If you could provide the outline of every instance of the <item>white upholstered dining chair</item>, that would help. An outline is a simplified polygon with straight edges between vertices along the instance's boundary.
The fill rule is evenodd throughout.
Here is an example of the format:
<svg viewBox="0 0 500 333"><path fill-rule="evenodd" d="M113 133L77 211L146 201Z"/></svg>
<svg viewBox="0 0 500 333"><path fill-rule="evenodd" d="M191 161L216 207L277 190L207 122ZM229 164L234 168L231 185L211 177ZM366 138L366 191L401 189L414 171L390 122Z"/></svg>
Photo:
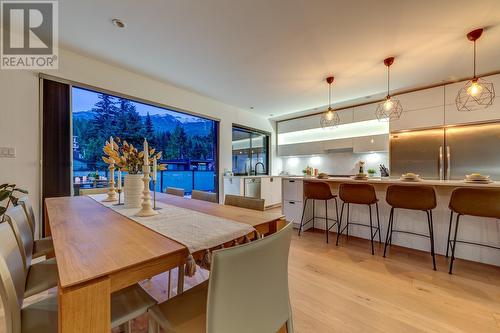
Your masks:
<svg viewBox="0 0 500 333"><path fill-rule="evenodd" d="M7 223L0 223L0 298L3 304L6 326L6 333L58 333L58 304L56 295L51 295L38 302L23 307L24 293L24 288L26 281L22 256L13 231ZM111 299L111 328L127 324L134 318L145 313L149 307L155 305L156 301L143 290L139 285L135 284L112 294Z"/></svg>
<svg viewBox="0 0 500 333"><path fill-rule="evenodd" d="M181 197L184 197L185 193L185 190L181 188L169 187L166 188L166 193L169 194Z"/></svg>
<svg viewBox="0 0 500 333"><path fill-rule="evenodd" d="M53 254L54 251L52 239L51 237L47 237L39 239L35 239L35 235L36 225L37 225L35 216L32 205L28 197L24 196L18 200L18 204L22 206L28 219L29 224L32 232L32 236L34 241L33 254L33 258L36 258Z"/></svg>
<svg viewBox="0 0 500 333"><path fill-rule="evenodd" d="M157 333L159 327L170 333L194 333L198 332L219 333L255 333L276 333L286 322L287 332L293 332L292 317L289 299L288 282L288 256L291 239L292 225L290 222L286 227L276 233L264 238L242 245L213 252L210 277L208 281L192 288L187 291L151 308L148 312L150 316L149 333Z"/></svg>
<svg viewBox="0 0 500 333"><path fill-rule="evenodd" d="M23 208L19 205L9 209L5 214L7 221L13 232L20 252L26 281L25 286L24 297L28 297L57 286L58 282L58 277L57 264L55 258L32 264L32 256L34 244L28 220Z"/></svg>
<svg viewBox="0 0 500 333"><path fill-rule="evenodd" d="M192 190L191 197L192 199L205 201L210 202L217 203L217 193L210 192L197 190Z"/></svg>
<svg viewBox="0 0 500 333"><path fill-rule="evenodd" d="M250 209L254 210L263 211L265 210L265 201L264 199L254 198L242 196L234 195L228 195L230 194L226 195L225 196L224 204L227 205Z"/></svg>

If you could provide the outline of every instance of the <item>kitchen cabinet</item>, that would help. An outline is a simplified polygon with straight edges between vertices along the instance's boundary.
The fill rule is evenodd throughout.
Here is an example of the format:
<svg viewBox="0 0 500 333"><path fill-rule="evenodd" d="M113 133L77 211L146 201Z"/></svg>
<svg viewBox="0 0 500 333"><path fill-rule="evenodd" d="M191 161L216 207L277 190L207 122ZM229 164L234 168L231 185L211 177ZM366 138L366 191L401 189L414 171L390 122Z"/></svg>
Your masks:
<svg viewBox="0 0 500 333"><path fill-rule="evenodd" d="M484 122L500 120L500 98L496 97L492 105L487 108L473 111L458 111L456 106L455 99L459 90L466 84L466 80L452 84L446 85L445 90L445 123L448 125L454 125L472 123ZM500 89L500 74L492 75L493 76L484 77L485 80L493 83L495 88Z"/></svg>
<svg viewBox="0 0 500 333"><path fill-rule="evenodd" d="M382 134L380 135L369 136L359 137L353 138L353 153L363 153L372 152L389 151L389 134Z"/></svg>
<svg viewBox="0 0 500 333"><path fill-rule="evenodd" d="M390 121L390 132L405 130L409 130L442 126L445 124L445 117L444 102L445 90L444 86L437 87L395 96L395 98L399 99L403 108L403 112L399 120Z"/></svg>
<svg viewBox="0 0 500 333"><path fill-rule="evenodd" d="M302 202L303 200L303 182L302 180L290 179L283 179L282 183L283 189L282 191L283 195L283 199L289 201L295 201Z"/></svg>
<svg viewBox="0 0 500 333"><path fill-rule="evenodd" d="M278 146L278 156L286 156L303 155L320 154L324 153L323 141L318 141L316 142L299 143L295 144L281 145Z"/></svg>
<svg viewBox="0 0 500 333"><path fill-rule="evenodd" d="M244 189L244 187L242 183L242 178L240 177L225 177L224 180L224 186L223 191L225 197L226 194L235 195L243 195Z"/></svg>
<svg viewBox="0 0 500 333"><path fill-rule="evenodd" d="M281 204L282 196L282 186L280 177L263 177L261 180L261 198L265 200L265 206L268 207L275 206Z"/></svg>

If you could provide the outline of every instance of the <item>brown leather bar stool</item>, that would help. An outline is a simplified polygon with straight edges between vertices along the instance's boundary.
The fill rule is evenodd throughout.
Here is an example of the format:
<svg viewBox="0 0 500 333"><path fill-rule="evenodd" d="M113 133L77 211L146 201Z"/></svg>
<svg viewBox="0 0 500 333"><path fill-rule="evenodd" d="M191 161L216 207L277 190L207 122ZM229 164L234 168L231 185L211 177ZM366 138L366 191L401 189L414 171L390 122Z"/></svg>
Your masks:
<svg viewBox="0 0 500 333"><path fill-rule="evenodd" d="M339 198L343 201L341 210L340 221L340 225L342 222L342 218L345 204L347 204L347 223L345 227L338 232L337 239L337 245L341 234L347 229L346 235L349 236L349 225L356 225L368 227L370 228L371 242L371 246L372 256L374 253L374 243L373 241L378 232L380 244L381 243L380 226L378 203L374 187L370 184L356 183L342 183L339 187ZM369 207L370 223L369 225L351 222L349 220L350 204L366 205ZM372 205L376 205L377 227L373 227L372 216ZM375 228L375 234L373 231Z"/></svg>
<svg viewBox="0 0 500 333"><path fill-rule="evenodd" d="M460 217L464 215L496 219L500 219L500 188L457 188L452 193L449 204L449 207L451 211L447 245L446 257L448 257L448 251L451 246L451 258L449 270L449 274L452 274L455 253L456 243L463 243L481 246L500 250L500 247L485 244L466 241L457 241L457 237ZM455 212L457 214L453 241L450 240L452 226L453 216Z"/></svg>
<svg viewBox="0 0 500 333"><path fill-rule="evenodd" d="M339 231L340 227L337 200L337 196L332 194L330 187L327 183L323 182L309 182L305 181L304 184L304 194L305 200L302 215L301 222L298 235L300 236L304 225L312 221L314 229L314 223L315 219L325 219L325 224L326 242L329 243L329 231L337 224ZM321 200L325 201L325 218L315 216L315 200ZM313 217L304 223L304 216L308 200L312 200L313 206ZM328 201L332 199L335 201L336 219L328 219ZM329 220L336 221L331 226L327 225Z"/></svg>
<svg viewBox="0 0 500 333"><path fill-rule="evenodd" d="M437 205L436 197L434 188L430 186L410 185L391 185L387 187L386 197L386 201L391 207L387 232L384 248L384 253L383 257L386 257L387 244L392 245L392 236L393 232L403 233L426 237L430 238L431 253L433 260L433 269L436 270L436 266L434 244L434 235L432 211ZM398 230L394 230L394 213L395 209L401 209L416 210L425 212L427 216L427 220L429 231L429 236L408 231Z"/></svg>

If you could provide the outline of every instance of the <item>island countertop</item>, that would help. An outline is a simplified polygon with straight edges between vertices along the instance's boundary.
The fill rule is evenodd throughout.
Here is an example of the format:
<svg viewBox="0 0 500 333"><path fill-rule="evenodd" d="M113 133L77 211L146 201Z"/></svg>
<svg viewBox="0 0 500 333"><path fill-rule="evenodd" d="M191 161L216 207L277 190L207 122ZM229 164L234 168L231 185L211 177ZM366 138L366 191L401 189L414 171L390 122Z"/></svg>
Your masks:
<svg viewBox="0 0 500 333"><path fill-rule="evenodd" d="M443 186L452 187L477 187L500 188L500 181L494 181L490 183L469 183L462 180L427 180L423 179L419 181L405 181L395 178L383 178L377 177L369 178L366 180L358 180L348 177L331 177L323 179L319 179L315 177L307 176L282 176L283 179L298 179L307 181L333 182L337 183L341 182L346 183L367 183L376 185L377 184L384 184L389 185L394 184L417 185Z"/></svg>

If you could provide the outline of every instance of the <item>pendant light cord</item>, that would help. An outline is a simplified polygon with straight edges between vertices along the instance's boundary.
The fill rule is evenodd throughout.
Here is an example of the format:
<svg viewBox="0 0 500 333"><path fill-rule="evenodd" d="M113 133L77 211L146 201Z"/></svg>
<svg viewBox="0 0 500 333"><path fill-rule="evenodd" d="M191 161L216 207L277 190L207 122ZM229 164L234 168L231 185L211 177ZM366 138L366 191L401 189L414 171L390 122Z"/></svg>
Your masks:
<svg viewBox="0 0 500 333"><path fill-rule="evenodd" d="M390 87L390 65L386 67L388 68L387 75L387 97L391 96L389 95Z"/></svg>
<svg viewBox="0 0 500 333"><path fill-rule="evenodd" d="M474 43L473 60L473 64L474 78L476 78L476 42L474 39Z"/></svg>
<svg viewBox="0 0 500 333"><path fill-rule="evenodd" d="M329 85L329 105L328 110L331 110L331 82Z"/></svg>

